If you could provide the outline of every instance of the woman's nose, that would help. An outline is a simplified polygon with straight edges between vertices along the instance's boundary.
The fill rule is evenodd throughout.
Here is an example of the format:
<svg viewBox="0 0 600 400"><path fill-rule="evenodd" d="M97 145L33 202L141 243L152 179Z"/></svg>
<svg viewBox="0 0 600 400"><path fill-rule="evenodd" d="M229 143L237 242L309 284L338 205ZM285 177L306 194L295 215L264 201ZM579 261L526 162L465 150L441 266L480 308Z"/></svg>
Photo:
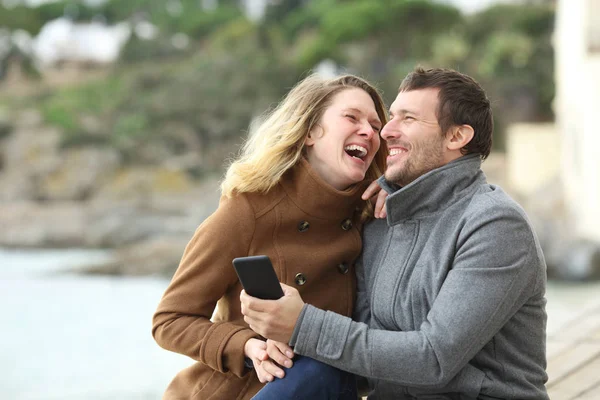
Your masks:
<svg viewBox="0 0 600 400"><path fill-rule="evenodd" d="M363 124L359 133L362 136L368 138L366 139L371 139L372 137L378 133L369 123L365 123L367 124Z"/></svg>

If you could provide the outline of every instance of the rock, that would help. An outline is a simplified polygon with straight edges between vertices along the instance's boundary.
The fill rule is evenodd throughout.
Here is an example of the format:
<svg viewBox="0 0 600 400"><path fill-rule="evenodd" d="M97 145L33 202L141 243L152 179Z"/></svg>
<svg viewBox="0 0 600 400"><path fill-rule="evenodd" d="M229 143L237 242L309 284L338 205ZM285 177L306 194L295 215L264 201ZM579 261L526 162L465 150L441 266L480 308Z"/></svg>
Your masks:
<svg viewBox="0 0 600 400"><path fill-rule="evenodd" d="M162 275L170 277L174 272L178 266L186 245L192 236L159 236L133 245L121 248L115 252L114 259L103 264L96 264L88 266L81 266L74 270L90 274L117 275Z"/></svg>
<svg viewBox="0 0 600 400"><path fill-rule="evenodd" d="M556 261L549 263L549 270L552 276L560 279L574 281L584 281L596 279L600 279L600 244L587 240L580 239L569 243L565 250Z"/></svg>
<svg viewBox="0 0 600 400"><path fill-rule="evenodd" d="M579 237L566 208L561 184L558 177L529 196L523 203L525 209L539 239L544 254L548 269L548 277L556 279L581 281L595 279L600 279L600 243L596 243L583 238Z"/></svg>
<svg viewBox="0 0 600 400"><path fill-rule="evenodd" d="M18 203L0 203L0 242L0 246L7 247L80 247L83 243L83 234L87 229L85 208L80 203L72 202L40 206L37 202L20 202Z"/></svg>
<svg viewBox="0 0 600 400"><path fill-rule="evenodd" d="M101 187L104 182L114 175L121 162L119 154L116 150L104 147L86 147L70 149L62 154L60 164L51 170L47 170L46 174L41 181L37 193L38 198L55 201L60 200L82 200L90 197Z"/></svg>
<svg viewBox="0 0 600 400"><path fill-rule="evenodd" d="M35 109L26 109L19 112L16 116L15 124L21 128L26 129L31 129L39 127L42 125L43 119L41 112Z"/></svg>
<svg viewBox="0 0 600 400"><path fill-rule="evenodd" d="M36 188L33 179L26 179L21 172L14 170L6 170L0 173L0 203L12 202L16 202L33 199L35 196Z"/></svg>
<svg viewBox="0 0 600 400"><path fill-rule="evenodd" d="M184 171L162 167L133 167L131 168L121 169L98 190L96 198L101 201L130 200L136 200L141 203L145 203L156 193L169 193L173 194L184 193L193 188L194 184L190 177Z"/></svg>
<svg viewBox="0 0 600 400"><path fill-rule="evenodd" d="M59 149L61 133L58 129L52 128L25 128L19 126L5 140L2 149L4 161L4 167L10 169L16 169L27 174L44 172L48 169L47 165L47 158L57 154Z"/></svg>
<svg viewBox="0 0 600 400"><path fill-rule="evenodd" d="M161 165L142 165L123 167L120 153L114 149L102 146L69 147L65 149L61 147L62 134L60 130L42 125L41 115L36 111L24 111L14 117L16 123L9 133L0 139L0 247L68 247L119 248L132 259L126 248L144 243L156 243L156 252L167 252L166 247L154 239L159 238L166 243L187 241L201 222L217 208L219 196L218 179L205 175L202 184L195 181L187 171L198 168L197 151L200 145L190 132L179 130L180 142L194 147L195 151L162 160ZM90 128L98 128L98 121L88 118L87 122ZM127 268L118 267L114 273L129 273ZM163 268L150 265L149 272ZM136 273L143 273L141 265ZM183 249L178 248L178 258Z"/></svg>
<svg viewBox="0 0 600 400"><path fill-rule="evenodd" d="M38 184L42 177L57 168L61 161L58 149L60 138L60 131L52 128L41 128L37 127L25 129L19 127L4 139L0 148L0 158L2 162L2 169L0 175L0 201L4 202L15 201L28 201L38 198Z"/></svg>
<svg viewBox="0 0 600 400"><path fill-rule="evenodd" d="M13 127L11 123L3 118L1 114L0 117L0 140L9 136L12 132L14 128Z"/></svg>
<svg viewBox="0 0 600 400"><path fill-rule="evenodd" d="M107 204L103 207L94 206L89 210L88 221L90 227L85 235L85 246L98 247L116 247L141 241L154 236L164 234L164 215L148 212L135 207L132 203L118 202L119 203Z"/></svg>

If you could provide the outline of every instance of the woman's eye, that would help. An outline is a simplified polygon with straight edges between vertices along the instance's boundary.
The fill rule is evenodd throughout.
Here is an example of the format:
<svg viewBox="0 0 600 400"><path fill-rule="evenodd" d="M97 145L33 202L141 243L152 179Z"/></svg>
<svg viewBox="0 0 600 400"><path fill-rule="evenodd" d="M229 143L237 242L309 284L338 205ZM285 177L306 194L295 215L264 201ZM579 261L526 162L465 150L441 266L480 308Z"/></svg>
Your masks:
<svg viewBox="0 0 600 400"><path fill-rule="evenodd" d="M376 132L380 132L381 130L381 128L377 126L372 126L372 129Z"/></svg>
<svg viewBox="0 0 600 400"><path fill-rule="evenodd" d="M346 117L354 121L357 121L357 118L353 115L349 114L347 115L346 116Z"/></svg>

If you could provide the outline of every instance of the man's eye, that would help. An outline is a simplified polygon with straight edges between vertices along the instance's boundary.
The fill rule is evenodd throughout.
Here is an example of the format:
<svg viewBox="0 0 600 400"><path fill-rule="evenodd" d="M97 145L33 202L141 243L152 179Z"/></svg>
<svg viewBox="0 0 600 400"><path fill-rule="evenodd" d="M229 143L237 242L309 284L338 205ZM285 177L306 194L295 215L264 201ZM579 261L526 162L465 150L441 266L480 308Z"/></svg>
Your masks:
<svg viewBox="0 0 600 400"><path fill-rule="evenodd" d="M411 116L405 116L405 118L403 119L408 120L414 120L415 118Z"/></svg>

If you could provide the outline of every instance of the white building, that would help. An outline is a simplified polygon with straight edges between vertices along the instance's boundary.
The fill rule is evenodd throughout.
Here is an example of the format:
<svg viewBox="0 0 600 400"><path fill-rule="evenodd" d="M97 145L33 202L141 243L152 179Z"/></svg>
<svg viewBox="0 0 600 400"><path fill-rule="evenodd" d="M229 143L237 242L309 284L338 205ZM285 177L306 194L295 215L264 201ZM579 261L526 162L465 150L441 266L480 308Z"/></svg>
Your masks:
<svg viewBox="0 0 600 400"><path fill-rule="evenodd" d="M118 57L121 49L130 37L131 29L128 23L122 23L112 26L107 26L102 23L94 22L82 24L74 23L70 20L65 18L59 18L46 23L33 42L33 54L42 67L52 65L60 61L90 62L101 64L113 63Z"/></svg>
<svg viewBox="0 0 600 400"><path fill-rule="evenodd" d="M556 60L556 104L557 125L562 141L562 179L564 186L566 204L577 235L600 243L600 0L558 0L557 5L557 14L555 38Z"/></svg>

